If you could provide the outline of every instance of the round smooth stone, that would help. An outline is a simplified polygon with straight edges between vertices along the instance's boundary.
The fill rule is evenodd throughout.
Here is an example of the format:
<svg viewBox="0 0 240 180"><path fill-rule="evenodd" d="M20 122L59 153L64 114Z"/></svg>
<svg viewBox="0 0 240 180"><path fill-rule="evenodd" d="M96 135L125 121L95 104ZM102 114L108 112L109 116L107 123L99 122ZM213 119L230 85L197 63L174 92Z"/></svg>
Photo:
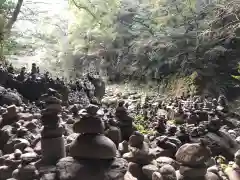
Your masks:
<svg viewBox="0 0 240 180"><path fill-rule="evenodd" d="M104 125L101 119L95 117L89 116L85 116L73 125L73 131L76 133L82 133L99 134L103 134L104 132Z"/></svg>
<svg viewBox="0 0 240 180"><path fill-rule="evenodd" d="M116 155L117 148L113 141L103 135L83 134L81 135L79 135L71 144L69 150L70 155L75 158L84 159L112 159L117 156Z"/></svg>
<svg viewBox="0 0 240 180"><path fill-rule="evenodd" d="M187 144L182 145L178 150L175 156L177 161L182 164L187 166L190 165L204 165L211 157L211 152L209 148L198 143L194 143L190 144L187 143Z"/></svg>
<svg viewBox="0 0 240 180"><path fill-rule="evenodd" d="M98 110L99 110L99 107L97 105L91 104L86 108L86 111L87 113L92 115L96 115Z"/></svg>
<svg viewBox="0 0 240 180"><path fill-rule="evenodd" d="M144 136L141 134L134 134L130 136L129 141L130 146L134 147L138 147L138 148L142 146L144 140Z"/></svg>

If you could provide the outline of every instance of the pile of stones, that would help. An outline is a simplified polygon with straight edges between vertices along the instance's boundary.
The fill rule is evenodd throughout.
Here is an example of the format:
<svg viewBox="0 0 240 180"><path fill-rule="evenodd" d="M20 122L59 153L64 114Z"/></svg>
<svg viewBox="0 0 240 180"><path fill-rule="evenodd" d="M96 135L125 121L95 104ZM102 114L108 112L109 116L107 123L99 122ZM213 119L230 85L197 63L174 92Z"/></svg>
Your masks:
<svg viewBox="0 0 240 180"><path fill-rule="evenodd" d="M25 102L19 105L5 105L0 107L0 180L76 180L80 179L93 180L219 180L239 180L240 152L240 115L231 112L225 97L221 95L218 100L213 98L191 97L183 97L160 101L155 98L146 98L138 103L138 94L132 94L128 96L118 95L117 102L105 104L92 99L85 103L77 102L71 105L63 102L62 97L53 89L48 89L47 93L40 98L38 102L34 103ZM148 121L143 125L146 131L141 131L136 115L141 116L141 121ZM89 92L92 96L94 92Z"/></svg>
<svg viewBox="0 0 240 180"><path fill-rule="evenodd" d="M73 130L75 133L79 133L79 135L73 142L70 147L69 152L71 156L77 159L109 159L109 160L113 159L116 155L116 149L117 151L115 144L108 138L104 135L104 125L101 119L97 116L97 111L100 109L95 105L89 105L86 110L86 112L83 112L81 119L74 124L73 126Z"/></svg>
<svg viewBox="0 0 240 180"><path fill-rule="evenodd" d="M225 171L216 161L212 159L215 148L211 145L206 137L209 137L220 143L220 139L217 141L215 136L222 137L228 140L229 136L225 136L227 132L219 130L221 126L218 119L211 119L206 122L207 132L202 132L202 136L196 135L193 132L201 133L200 128L188 126L189 123L178 125L169 124L169 120L162 116L156 119L156 123L153 127L156 133L144 135L136 130L133 123L134 119L128 113L127 107L123 101L120 101L115 111L107 110L91 103L84 109L76 104L72 107L62 107L62 103L58 95L55 91L50 89L48 93L41 98L42 104L41 114L37 113L33 108L10 106L2 110L2 126L0 140L5 143L0 160L0 178L5 180L10 178L18 180L42 179L53 180L57 179L64 180L72 180L80 178L94 180L104 180L108 179L115 180L119 179L132 180L148 180L171 179L181 180L193 178L199 180L204 179L223 179L228 177L233 180L238 169L239 151L232 151L235 155L235 161L232 166L229 160L229 166ZM187 105L175 107L182 108ZM72 123L69 123L69 119L72 119ZM203 123L201 128L205 127ZM29 138L29 134L33 136Z"/></svg>
<svg viewBox="0 0 240 180"><path fill-rule="evenodd" d="M100 117L99 118L97 112L99 109L99 107L91 104L85 110L81 112L81 116L80 120L76 122L73 126L73 131L78 134L74 141L70 144L69 151L69 157L63 158L57 163L57 174L60 179L78 179L80 176L84 179L98 180L101 179L119 179L124 176L126 171L127 163L124 159L116 157L117 152L117 148L113 141L104 135L104 124Z"/></svg>

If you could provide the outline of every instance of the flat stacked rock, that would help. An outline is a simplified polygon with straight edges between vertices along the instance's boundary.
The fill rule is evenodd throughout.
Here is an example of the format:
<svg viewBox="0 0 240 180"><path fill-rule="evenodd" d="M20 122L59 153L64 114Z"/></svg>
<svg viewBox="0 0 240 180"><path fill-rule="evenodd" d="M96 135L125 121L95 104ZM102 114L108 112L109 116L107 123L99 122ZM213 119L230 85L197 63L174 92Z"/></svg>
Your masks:
<svg viewBox="0 0 240 180"><path fill-rule="evenodd" d="M61 137L62 135L62 128L59 123L59 119L58 115L61 111L61 101L55 97L51 96L46 100L46 108L42 110L42 116L41 118L42 124L44 127L41 133L42 138L52 138Z"/></svg>
<svg viewBox="0 0 240 180"><path fill-rule="evenodd" d="M74 132L81 134L71 143L69 151L71 156L75 158L76 159L101 159L110 160L115 158L117 149L115 143L114 145L113 141L108 138L104 135L104 125L101 119L97 116L97 112L99 109L99 107L95 105L90 104L86 109L86 113L82 113L82 116L79 121L76 122L73 127Z"/></svg>
<svg viewBox="0 0 240 180"><path fill-rule="evenodd" d="M45 105L45 109L42 110L42 118L41 116L42 125L44 126L41 132L41 140L42 160L44 164L56 164L57 161L61 158L66 156L66 154L63 136L63 128L59 123L59 118L58 114L60 113L62 109L61 104L61 100L56 97L52 95L49 95L44 98Z"/></svg>

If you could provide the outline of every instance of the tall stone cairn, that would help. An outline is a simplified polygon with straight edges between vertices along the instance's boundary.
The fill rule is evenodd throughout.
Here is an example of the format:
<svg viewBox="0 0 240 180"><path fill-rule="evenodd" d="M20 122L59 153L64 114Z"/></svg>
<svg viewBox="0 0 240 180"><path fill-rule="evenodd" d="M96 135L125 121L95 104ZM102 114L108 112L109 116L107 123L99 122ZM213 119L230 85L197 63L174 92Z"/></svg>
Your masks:
<svg viewBox="0 0 240 180"><path fill-rule="evenodd" d="M47 164L56 164L57 161L62 158L66 156L66 152L64 143L63 132L63 127L61 126L59 122L59 118L58 114L62 111L61 100L56 97L53 95L48 95L50 96L45 97L43 101L44 101L44 108L41 113L42 113L41 119L43 127L41 133L42 163Z"/></svg>

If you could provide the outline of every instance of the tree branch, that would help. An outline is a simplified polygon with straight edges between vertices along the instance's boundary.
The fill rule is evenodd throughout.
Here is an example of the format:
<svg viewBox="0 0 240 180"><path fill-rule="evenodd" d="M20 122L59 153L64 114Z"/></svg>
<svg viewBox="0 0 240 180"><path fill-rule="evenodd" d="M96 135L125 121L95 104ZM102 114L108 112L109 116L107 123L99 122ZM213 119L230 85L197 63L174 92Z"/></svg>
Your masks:
<svg viewBox="0 0 240 180"><path fill-rule="evenodd" d="M23 2L23 0L18 0L17 4L15 8L11 17L5 27L5 30L9 32L11 29L13 25L16 21L21 9Z"/></svg>
<svg viewBox="0 0 240 180"><path fill-rule="evenodd" d="M152 35L154 35L154 33L152 29L149 25L145 24L143 20L142 22L141 20L137 18L136 18L131 19L135 22L136 22L147 28L148 32Z"/></svg>
<svg viewBox="0 0 240 180"><path fill-rule="evenodd" d="M72 1L76 7L80 10L82 9L86 11L96 20L98 19L93 12L90 11L92 10L90 10L85 6L78 5L75 0L72 0Z"/></svg>

